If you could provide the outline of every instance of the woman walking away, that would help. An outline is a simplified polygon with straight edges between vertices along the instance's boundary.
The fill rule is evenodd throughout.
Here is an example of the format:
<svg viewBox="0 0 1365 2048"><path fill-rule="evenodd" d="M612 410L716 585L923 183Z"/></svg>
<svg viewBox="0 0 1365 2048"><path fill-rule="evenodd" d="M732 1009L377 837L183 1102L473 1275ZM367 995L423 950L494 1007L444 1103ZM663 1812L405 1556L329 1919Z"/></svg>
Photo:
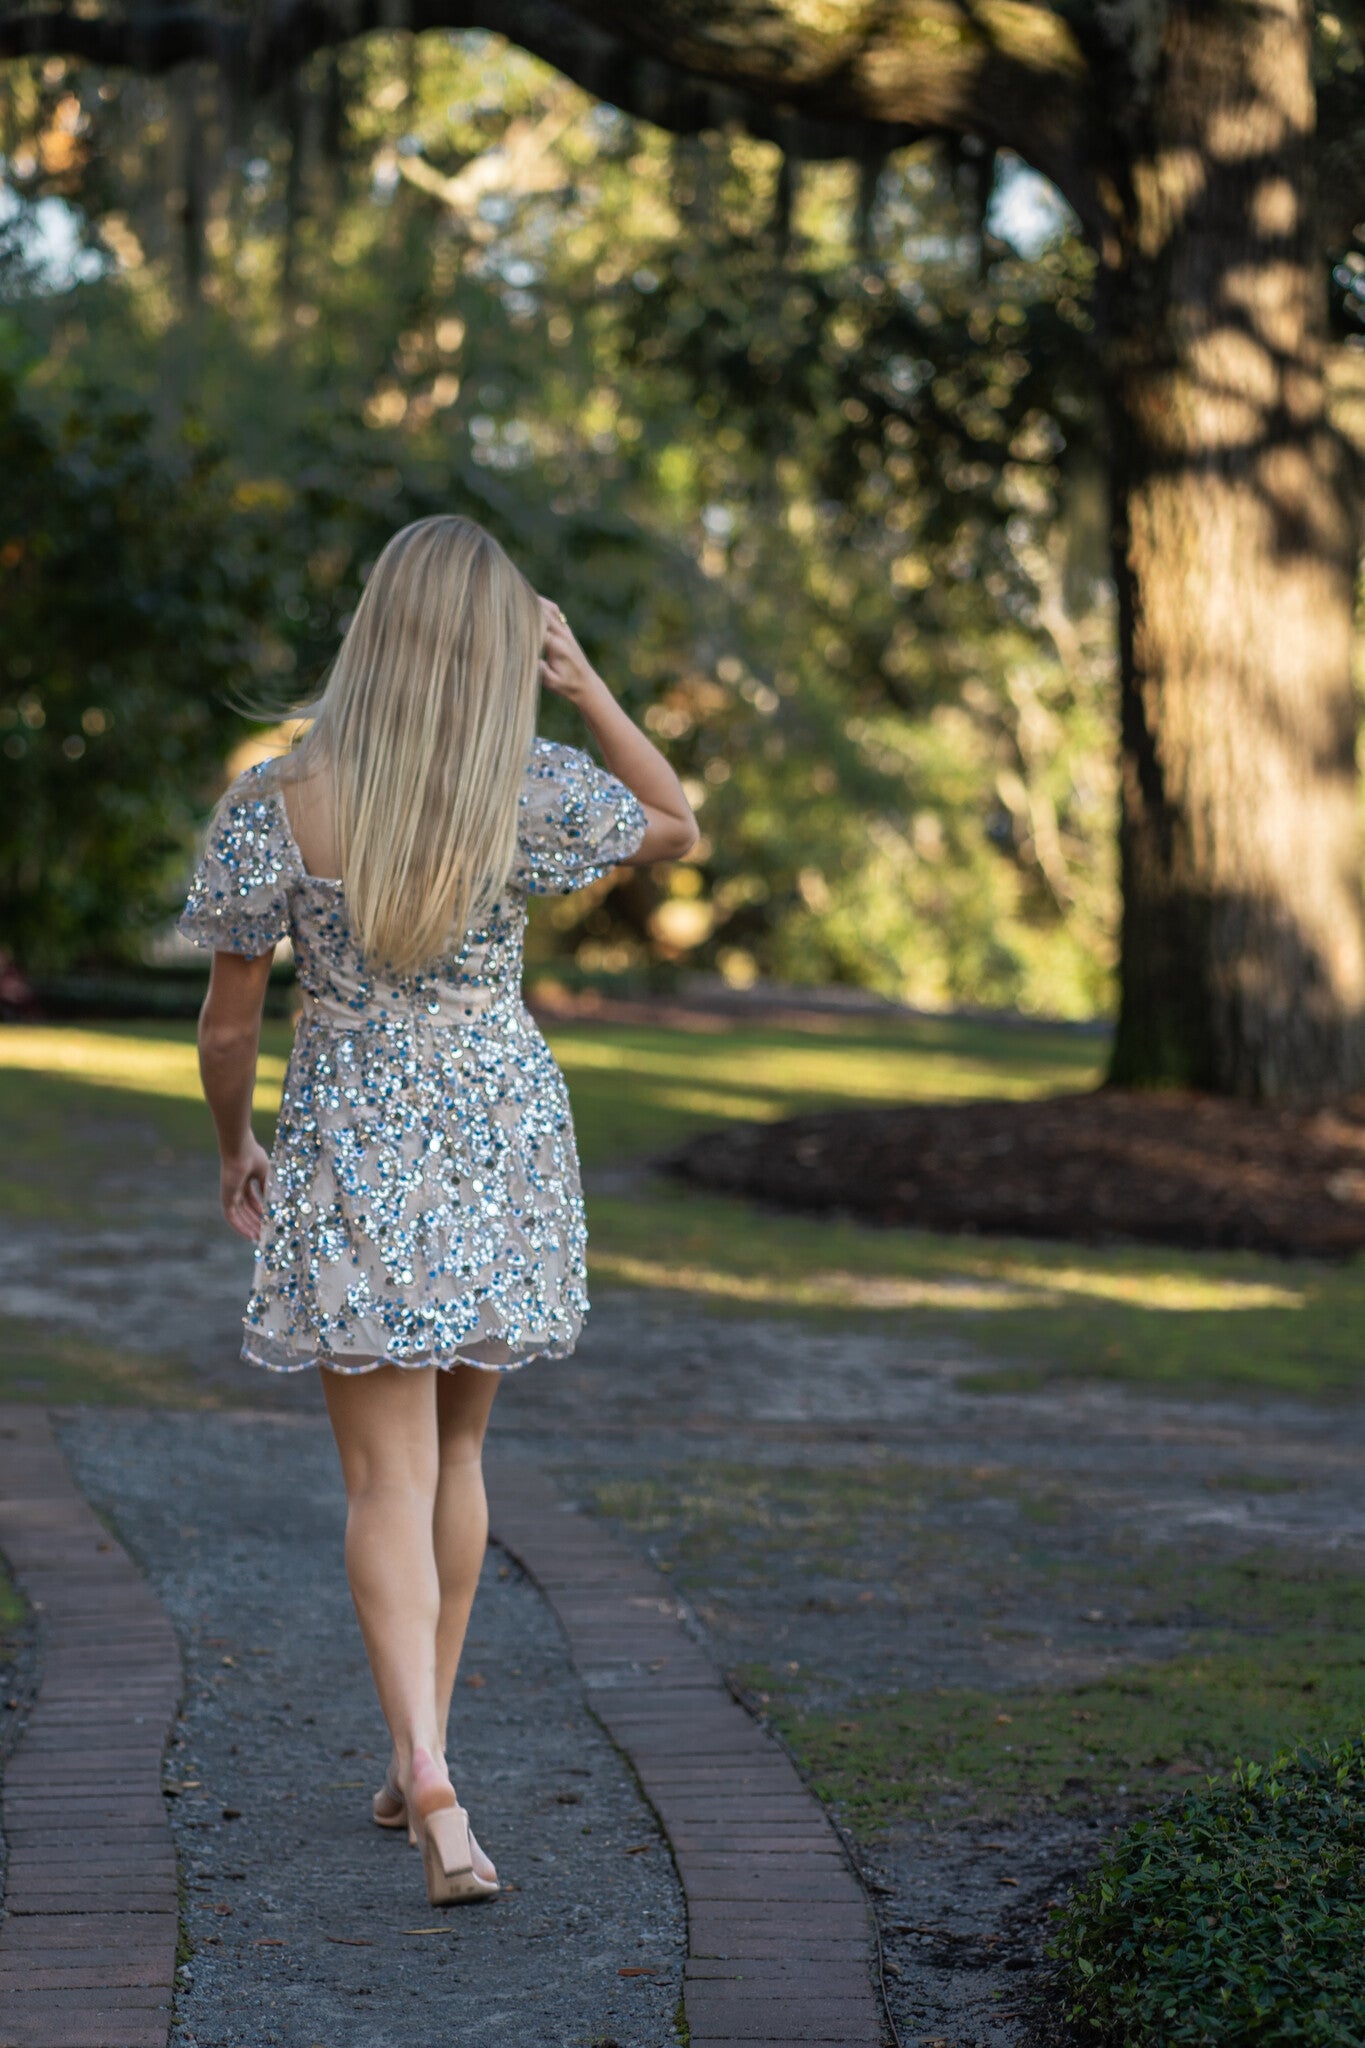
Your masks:
<svg viewBox="0 0 1365 2048"><path fill-rule="evenodd" d="M697 826L675 775L589 665L558 606L538 597L495 541L467 518L418 520L391 539L372 572L305 737L292 754L239 776L219 804L179 929L215 955L199 1032L201 1072L221 1151L221 1201L228 1223L257 1246L241 1356L271 1371L319 1368L348 1498L345 1567L393 1753L373 1819L421 1845L433 1905L492 1895L498 1882L452 1786L445 1755L449 1706L488 1533L481 1444L500 1373L572 1351L586 1312L584 1223L576 1148L564 1080L520 997L527 894L570 892L621 864L680 858L695 844ZM289 934L304 998L271 1156L254 1139L250 1117L262 1006L274 947ZM577 707L607 764L533 735L539 683Z"/></svg>

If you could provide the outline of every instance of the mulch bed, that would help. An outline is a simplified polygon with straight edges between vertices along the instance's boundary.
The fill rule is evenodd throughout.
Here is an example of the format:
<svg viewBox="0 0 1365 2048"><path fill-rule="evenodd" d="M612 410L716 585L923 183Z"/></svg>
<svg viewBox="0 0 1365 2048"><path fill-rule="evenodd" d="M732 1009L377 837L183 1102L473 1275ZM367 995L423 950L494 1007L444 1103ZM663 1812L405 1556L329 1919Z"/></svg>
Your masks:
<svg viewBox="0 0 1365 2048"><path fill-rule="evenodd" d="M1105 1089L1036 1101L986 1100L806 1114L775 1123L731 1125L690 1140L666 1161L670 1171L689 1182L799 1210L844 1213L886 1225L1089 1241L1136 1240L1193 1248L1240 1248L1292 1256L1344 1257L1365 1245L1365 1097L1316 1111L1295 1111L1190 1094L1150 1094Z"/></svg>

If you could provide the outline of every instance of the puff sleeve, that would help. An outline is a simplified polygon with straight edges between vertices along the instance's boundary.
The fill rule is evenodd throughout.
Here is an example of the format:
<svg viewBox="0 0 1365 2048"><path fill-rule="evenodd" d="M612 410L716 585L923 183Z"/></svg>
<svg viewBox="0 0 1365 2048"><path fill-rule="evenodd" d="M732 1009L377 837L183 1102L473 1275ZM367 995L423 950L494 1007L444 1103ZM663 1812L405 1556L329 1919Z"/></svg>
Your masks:
<svg viewBox="0 0 1365 2048"><path fill-rule="evenodd" d="M261 769L250 769L232 784L213 813L203 854L194 873L185 907L176 928L196 946L253 957L267 952L289 933L288 888L296 858L277 796L261 784Z"/></svg>
<svg viewBox="0 0 1365 2048"><path fill-rule="evenodd" d="M511 878L530 894L567 894L603 876L638 850L648 825L645 811L633 792L579 749L538 738L534 743L520 798L517 851Z"/></svg>

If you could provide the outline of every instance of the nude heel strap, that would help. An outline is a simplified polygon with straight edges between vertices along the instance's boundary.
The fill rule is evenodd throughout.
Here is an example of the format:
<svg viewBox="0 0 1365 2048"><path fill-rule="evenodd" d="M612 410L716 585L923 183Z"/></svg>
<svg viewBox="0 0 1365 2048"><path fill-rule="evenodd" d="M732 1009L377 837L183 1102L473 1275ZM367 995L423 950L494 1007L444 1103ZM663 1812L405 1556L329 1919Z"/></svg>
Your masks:
<svg viewBox="0 0 1365 2048"><path fill-rule="evenodd" d="M390 1830L407 1829L410 1842L415 1843L416 1837L410 1822L405 1798L400 1788L394 1783L391 1775L386 1775L384 1784L374 1796L372 1803L372 1818L377 1826ZM386 1798L398 1810L390 1814L380 1813L380 1802Z"/></svg>
<svg viewBox="0 0 1365 2048"><path fill-rule="evenodd" d="M457 1903L495 1895L500 1888L496 1880L485 1880L474 1872L468 1814L457 1804L430 1811L421 1821L423 1859L429 1902L434 1906Z"/></svg>

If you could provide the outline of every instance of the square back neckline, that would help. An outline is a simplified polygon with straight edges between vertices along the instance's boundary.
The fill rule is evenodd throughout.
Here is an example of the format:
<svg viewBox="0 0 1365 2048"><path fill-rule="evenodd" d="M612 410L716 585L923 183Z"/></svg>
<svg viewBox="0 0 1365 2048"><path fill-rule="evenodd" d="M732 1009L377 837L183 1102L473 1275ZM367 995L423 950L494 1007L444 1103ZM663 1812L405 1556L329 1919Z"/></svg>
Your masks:
<svg viewBox="0 0 1365 2048"><path fill-rule="evenodd" d="M308 882L344 890L343 878L317 875L308 868L292 824L282 791L277 787L269 792L281 817L284 834L299 864L302 879Z"/></svg>

